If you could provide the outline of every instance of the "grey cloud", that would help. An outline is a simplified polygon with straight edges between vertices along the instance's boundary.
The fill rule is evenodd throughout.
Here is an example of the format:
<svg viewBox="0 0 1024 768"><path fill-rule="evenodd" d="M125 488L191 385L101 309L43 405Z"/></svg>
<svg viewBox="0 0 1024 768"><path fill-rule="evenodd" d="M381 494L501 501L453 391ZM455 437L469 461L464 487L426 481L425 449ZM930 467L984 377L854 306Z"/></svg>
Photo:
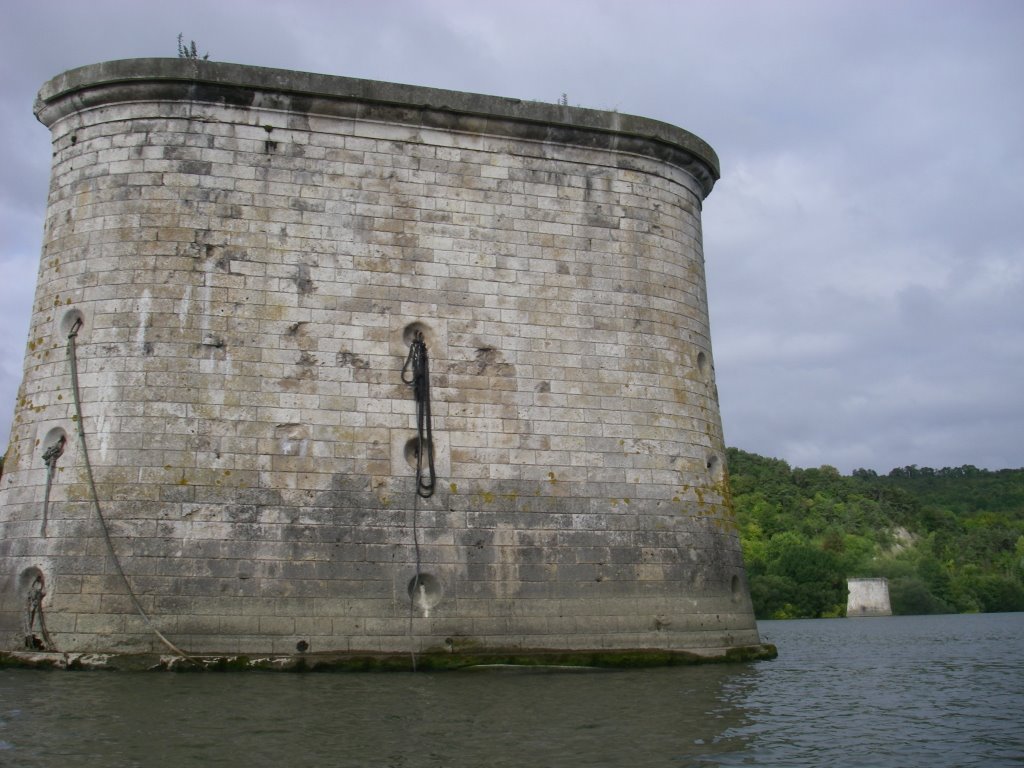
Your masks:
<svg viewBox="0 0 1024 768"><path fill-rule="evenodd" d="M728 442L804 466L828 463L847 471L861 465L882 471L904 465L1024 466L1024 266L1024 219L1017 210L1024 195L1024 100L1018 95L1024 6L1012 0L965 3L946 0L738 3L620 2L613 0L486 4L464 0L375 3L184 2L170 4L55 2L13 5L0 32L0 59L9 80L0 96L0 164L0 229L4 334L0 370L0 431L7 433L20 371L42 228L49 160L48 136L31 116L31 102L41 82L67 68L113 58L174 54L179 30L218 59L553 101L565 92L572 103L639 114L679 125L709 140L722 158L723 177L705 205L705 242L716 368Z"/></svg>

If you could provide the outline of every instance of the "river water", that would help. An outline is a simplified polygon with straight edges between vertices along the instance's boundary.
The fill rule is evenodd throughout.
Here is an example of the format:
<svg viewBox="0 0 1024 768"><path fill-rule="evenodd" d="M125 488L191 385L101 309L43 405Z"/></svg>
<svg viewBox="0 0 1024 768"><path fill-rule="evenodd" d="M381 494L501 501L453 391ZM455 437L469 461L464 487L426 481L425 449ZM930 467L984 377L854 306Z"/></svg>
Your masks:
<svg viewBox="0 0 1024 768"><path fill-rule="evenodd" d="M361 767L554 766L864 766L909 767L1024 766L1024 614L1003 614L760 622L762 638L779 646L779 658L771 662L633 671L532 672L484 670L437 673L136 673L0 671L0 765L22 768L196 766L357 766Z"/></svg>

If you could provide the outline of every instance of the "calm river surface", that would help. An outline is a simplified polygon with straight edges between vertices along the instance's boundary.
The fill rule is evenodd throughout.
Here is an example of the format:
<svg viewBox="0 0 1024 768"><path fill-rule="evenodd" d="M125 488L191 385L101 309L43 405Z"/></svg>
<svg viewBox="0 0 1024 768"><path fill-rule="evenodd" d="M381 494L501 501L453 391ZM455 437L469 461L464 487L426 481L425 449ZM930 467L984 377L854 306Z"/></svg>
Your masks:
<svg viewBox="0 0 1024 768"><path fill-rule="evenodd" d="M239 766L517 766L740 766L1024 766L1024 613L985 615L761 622L762 637L780 647L778 660L751 664L634 671L537 673L484 671L388 674L274 674L76 673L0 670L0 765L16 767Z"/></svg>

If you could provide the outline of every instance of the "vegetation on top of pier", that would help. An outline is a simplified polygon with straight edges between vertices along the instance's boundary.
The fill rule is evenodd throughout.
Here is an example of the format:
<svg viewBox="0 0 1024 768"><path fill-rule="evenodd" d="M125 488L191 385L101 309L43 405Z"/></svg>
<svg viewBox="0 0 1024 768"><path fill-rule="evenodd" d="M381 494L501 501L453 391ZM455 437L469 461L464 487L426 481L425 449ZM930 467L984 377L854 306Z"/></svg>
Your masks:
<svg viewBox="0 0 1024 768"><path fill-rule="evenodd" d="M894 469L886 476L860 468L847 477L829 465L813 469L791 468L786 462L730 448L728 452L731 487L756 616L760 618L828 617L845 615L847 577L887 577L894 614L1024 610L1024 469L984 470L971 466L937 469L913 466Z"/></svg>

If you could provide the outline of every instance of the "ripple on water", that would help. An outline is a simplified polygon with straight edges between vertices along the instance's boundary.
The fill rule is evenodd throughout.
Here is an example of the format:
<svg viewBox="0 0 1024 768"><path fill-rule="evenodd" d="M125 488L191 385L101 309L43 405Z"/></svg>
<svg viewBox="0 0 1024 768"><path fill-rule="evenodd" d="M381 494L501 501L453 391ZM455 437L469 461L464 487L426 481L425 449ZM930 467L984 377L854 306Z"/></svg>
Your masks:
<svg viewBox="0 0 1024 768"><path fill-rule="evenodd" d="M71 674L0 670L0 703L12 708L0 711L0 763L27 768L126 768L202 764L206 766L445 766L629 766L633 768L718 765L880 767L1021 766L1024 762L1024 614L764 623L763 634L781 650L777 661L750 664L579 674L491 674L487 673L287 675L253 674Z"/></svg>

